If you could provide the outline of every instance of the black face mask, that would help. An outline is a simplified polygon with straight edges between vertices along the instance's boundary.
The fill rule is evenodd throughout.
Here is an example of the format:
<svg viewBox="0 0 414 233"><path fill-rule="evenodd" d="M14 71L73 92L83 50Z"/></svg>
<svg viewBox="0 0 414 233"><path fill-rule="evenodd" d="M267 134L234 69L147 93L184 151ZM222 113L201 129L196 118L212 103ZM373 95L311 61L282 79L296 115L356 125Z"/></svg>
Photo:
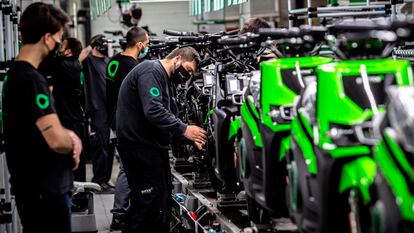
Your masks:
<svg viewBox="0 0 414 233"><path fill-rule="evenodd" d="M59 42L55 42L55 47L51 50L49 52L48 56L53 57L57 57L59 53L59 50L61 46L61 43Z"/></svg>
<svg viewBox="0 0 414 233"><path fill-rule="evenodd" d="M187 82L191 77L187 70L181 65L181 66L176 69L171 78L171 81L176 84L179 84Z"/></svg>

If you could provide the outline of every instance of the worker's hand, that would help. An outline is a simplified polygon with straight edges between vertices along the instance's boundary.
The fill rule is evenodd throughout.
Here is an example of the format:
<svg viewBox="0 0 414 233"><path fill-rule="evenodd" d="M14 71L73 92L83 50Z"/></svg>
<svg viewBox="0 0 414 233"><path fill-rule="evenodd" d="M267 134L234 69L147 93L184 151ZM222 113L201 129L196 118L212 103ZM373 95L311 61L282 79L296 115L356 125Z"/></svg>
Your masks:
<svg viewBox="0 0 414 233"><path fill-rule="evenodd" d="M68 133L72 141L73 150L72 151L73 169L73 171L77 169L79 165L81 152L82 152L82 143L79 137L72 131L68 130Z"/></svg>
<svg viewBox="0 0 414 233"><path fill-rule="evenodd" d="M204 149L205 143L200 143L196 142L194 143L198 150L205 151L205 147Z"/></svg>
<svg viewBox="0 0 414 233"><path fill-rule="evenodd" d="M204 145L207 140L207 132L203 129L197 126L193 125L189 125L186 130L184 134L184 136L188 139L201 145Z"/></svg>

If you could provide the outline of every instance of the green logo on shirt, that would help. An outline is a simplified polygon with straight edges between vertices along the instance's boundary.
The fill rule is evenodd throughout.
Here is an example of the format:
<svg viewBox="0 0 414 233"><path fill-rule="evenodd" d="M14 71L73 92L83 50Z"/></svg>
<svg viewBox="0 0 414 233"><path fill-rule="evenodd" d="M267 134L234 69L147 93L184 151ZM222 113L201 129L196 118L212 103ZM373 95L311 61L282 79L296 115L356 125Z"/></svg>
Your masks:
<svg viewBox="0 0 414 233"><path fill-rule="evenodd" d="M110 77L111 78L113 78L115 75L119 67L119 61L114 60L112 61L108 64L108 66L107 70Z"/></svg>
<svg viewBox="0 0 414 233"><path fill-rule="evenodd" d="M150 90L150 94L155 97L156 97L160 96L160 92L158 88L154 87L153 86Z"/></svg>
<svg viewBox="0 0 414 233"><path fill-rule="evenodd" d="M49 97L47 95L43 94L38 94L36 97L36 103L39 108L43 110L47 108L48 106L49 108Z"/></svg>

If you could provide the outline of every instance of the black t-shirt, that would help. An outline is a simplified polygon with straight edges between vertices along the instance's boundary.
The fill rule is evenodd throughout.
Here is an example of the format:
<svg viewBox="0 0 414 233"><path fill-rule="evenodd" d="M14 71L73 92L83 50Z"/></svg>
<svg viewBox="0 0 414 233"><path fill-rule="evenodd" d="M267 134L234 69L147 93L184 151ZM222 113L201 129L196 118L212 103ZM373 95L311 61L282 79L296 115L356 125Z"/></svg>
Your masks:
<svg viewBox="0 0 414 233"><path fill-rule="evenodd" d="M82 63L83 71L85 78L85 86L86 104L85 108L87 113L94 112L100 110L106 110L106 69L108 62L109 58L105 57L99 57L93 56L91 52L85 59Z"/></svg>
<svg viewBox="0 0 414 233"><path fill-rule="evenodd" d="M75 123L81 123L85 121L85 115L83 105L84 102L82 72L80 63L76 58L70 57L68 58L64 57L60 57L55 60L52 72L53 88L53 96L55 100L55 105L56 111L63 125L66 127Z"/></svg>
<svg viewBox="0 0 414 233"><path fill-rule="evenodd" d="M34 189L54 193L62 194L67 192L71 189L73 181L72 162L70 155L58 154L50 149L40 131L36 125L36 121L41 117L46 115L55 113L54 101L49 91L46 79L29 63L22 61L16 61L11 67L7 75L3 92L4 131L5 135L6 155L11 176L10 180L14 191L22 191Z"/></svg>
<svg viewBox="0 0 414 233"><path fill-rule="evenodd" d="M120 53L113 56L108 63L106 74L106 87L107 107L108 121L111 127L111 128L115 129L115 122L116 122L115 118L116 108L120 86L121 86L122 82L128 74L138 63L138 61L130 56L123 55Z"/></svg>
<svg viewBox="0 0 414 233"><path fill-rule="evenodd" d="M122 84L120 89L117 109L116 114L116 131L119 145L128 147L147 146L155 148L168 149L171 137L176 138L182 138L187 126L181 120L175 116L177 107L174 99L173 86L169 79L165 70L159 61L144 61L134 68L127 76Z"/></svg>

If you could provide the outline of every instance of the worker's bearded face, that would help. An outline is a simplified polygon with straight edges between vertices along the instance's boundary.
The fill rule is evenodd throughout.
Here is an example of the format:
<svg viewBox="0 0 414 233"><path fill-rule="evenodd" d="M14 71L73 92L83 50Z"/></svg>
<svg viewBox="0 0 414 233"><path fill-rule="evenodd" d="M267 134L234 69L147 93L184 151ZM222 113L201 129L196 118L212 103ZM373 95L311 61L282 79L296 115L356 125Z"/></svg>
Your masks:
<svg viewBox="0 0 414 233"><path fill-rule="evenodd" d="M191 75L183 65L181 59L180 60L180 61L176 63L176 67L177 67L174 71L173 75L172 73L171 81L176 84L179 84L187 82L191 77Z"/></svg>

